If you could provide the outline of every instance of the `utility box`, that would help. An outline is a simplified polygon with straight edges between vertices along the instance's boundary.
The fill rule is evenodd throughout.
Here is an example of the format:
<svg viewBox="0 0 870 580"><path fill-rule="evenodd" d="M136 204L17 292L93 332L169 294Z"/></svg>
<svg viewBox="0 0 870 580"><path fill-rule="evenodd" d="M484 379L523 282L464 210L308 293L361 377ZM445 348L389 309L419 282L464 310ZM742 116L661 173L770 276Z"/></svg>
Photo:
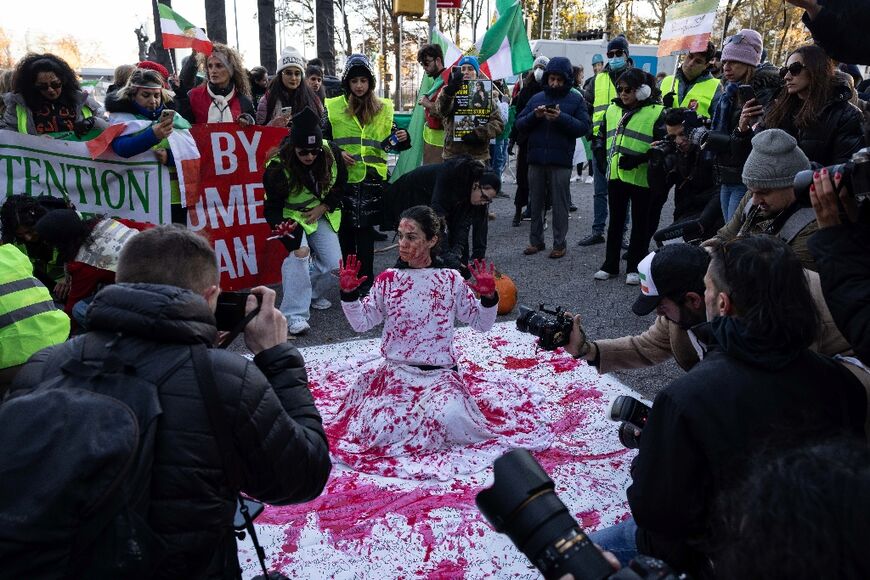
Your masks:
<svg viewBox="0 0 870 580"><path fill-rule="evenodd" d="M416 16L418 17L423 15L425 6L424 0L394 0L394 13L398 15L412 16Z"/></svg>

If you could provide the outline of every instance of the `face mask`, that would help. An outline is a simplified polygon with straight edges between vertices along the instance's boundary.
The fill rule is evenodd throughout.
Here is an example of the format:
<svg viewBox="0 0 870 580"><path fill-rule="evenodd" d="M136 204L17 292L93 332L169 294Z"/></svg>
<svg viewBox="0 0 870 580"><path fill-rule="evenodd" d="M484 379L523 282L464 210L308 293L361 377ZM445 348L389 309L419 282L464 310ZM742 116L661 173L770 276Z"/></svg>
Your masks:
<svg viewBox="0 0 870 580"><path fill-rule="evenodd" d="M626 66L626 57L615 57L610 59L609 60L609 65L612 70L620 70Z"/></svg>
<svg viewBox="0 0 870 580"><path fill-rule="evenodd" d="M539 68L534 70L534 77L536 81L536 82L540 83L542 79L544 71Z"/></svg>

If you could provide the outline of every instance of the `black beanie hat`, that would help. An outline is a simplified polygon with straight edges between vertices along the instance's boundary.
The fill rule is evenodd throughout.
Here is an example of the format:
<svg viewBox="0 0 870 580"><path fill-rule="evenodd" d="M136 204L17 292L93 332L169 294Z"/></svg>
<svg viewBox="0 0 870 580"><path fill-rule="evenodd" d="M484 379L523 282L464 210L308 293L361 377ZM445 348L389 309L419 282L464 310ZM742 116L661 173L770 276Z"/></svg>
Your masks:
<svg viewBox="0 0 870 580"><path fill-rule="evenodd" d="M499 175L492 171L486 171L482 173L478 179L478 182L481 187L486 186L490 186L498 193L501 189L501 180Z"/></svg>
<svg viewBox="0 0 870 580"><path fill-rule="evenodd" d="M71 209L60 209L47 212L35 225L35 229L41 240L45 241L54 246L59 246L68 241L72 240L81 235L84 225L83 221L76 211Z"/></svg>
<svg viewBox="0 0 870 580"><path fill-rule="evenodd" d="M321 145L323 137L321 127L321 119L310 107L306 106L301 112L293 116L290 137L291 142L295 147L312 148Z"/></svg>
<svg viewBox="0 0 870 580"><path fill-rule="evenodd" d="M620 34L609 41L607 47L607 51L618 50L623 50L627 55L629 52L629 43L624 35Z"/></svg>

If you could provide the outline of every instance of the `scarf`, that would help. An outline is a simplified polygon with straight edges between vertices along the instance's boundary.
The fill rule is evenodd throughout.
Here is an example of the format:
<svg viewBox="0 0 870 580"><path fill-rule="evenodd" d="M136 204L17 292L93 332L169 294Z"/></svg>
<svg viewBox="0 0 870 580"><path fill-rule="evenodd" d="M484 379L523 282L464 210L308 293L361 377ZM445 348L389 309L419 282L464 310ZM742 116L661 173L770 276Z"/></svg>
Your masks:
<svg viewBox="0 0 870 580"><path fill-rule="evenodd" d="M712 129L719 132L730 133L729 125L733 105L736 99L736 95L738 91L739 83L730 82L726 85L724 93L713 116L712 123Z"/></svg>
<svg viewBox="0 0 870 580"><path fill-rule="evenodd" d="M212 101L208 113L207 123L233 122L234 121L230 107L230 101L235 97L235 88L231 84L226 95L217 94L213 89L211 83L206 83L206 89Z"/></svg>

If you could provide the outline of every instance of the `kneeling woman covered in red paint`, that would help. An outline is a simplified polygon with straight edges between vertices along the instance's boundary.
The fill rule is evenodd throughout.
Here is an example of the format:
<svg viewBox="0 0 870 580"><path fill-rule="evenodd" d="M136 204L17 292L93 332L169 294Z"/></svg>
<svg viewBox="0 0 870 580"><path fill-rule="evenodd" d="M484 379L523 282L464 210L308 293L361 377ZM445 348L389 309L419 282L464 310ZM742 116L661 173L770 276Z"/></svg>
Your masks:
<svg viewBox="0 0 870 580"><path fill-rule="evenodd" d="M457 319L484 333L490 329L496 319L498 298L493 277L494 269L479 261L469 267L476 281L467 284L458 271L442 267L436 251L443 236L443 222L429 206L415 206L402 213L398 229L399 262L376 277L369 295L360 300L358 288L365 280L355 256L350 255L340 269L342 307L349 322L356 332L364 332L383 322L381 356L373 368L363 367L328 429L335 459L359 471L394 477L444 480L485 469L502 452L515 447L546 449L552 438L547 419L539 409L544 397L532 383L514 380L508 373L478 369L460 373L453 341L454 323Z"/></svg>

